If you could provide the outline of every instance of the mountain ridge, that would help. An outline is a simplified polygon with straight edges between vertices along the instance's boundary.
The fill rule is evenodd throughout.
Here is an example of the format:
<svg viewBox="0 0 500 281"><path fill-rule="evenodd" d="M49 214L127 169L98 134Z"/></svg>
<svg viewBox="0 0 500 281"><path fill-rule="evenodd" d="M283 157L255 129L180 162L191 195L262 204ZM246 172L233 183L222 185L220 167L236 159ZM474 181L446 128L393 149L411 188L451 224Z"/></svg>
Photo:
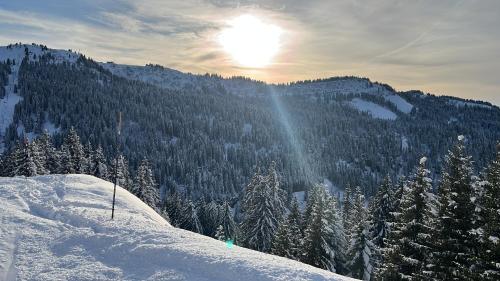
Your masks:
<svg viewBox="0 0 500 281"><path fill-rule="evenodd" d="M198 196L226 196L237 197L248 182L255 166L266 166L272 161L276 161L284 182L284 187L290 191L306 190L312 182L328 180L341 189L348 184L364 186L367 194L371 196L384 176L388 174L395 180L410 171L423 154L429 156L429 167L438 175L446 152L458 135L465 135L478 168L483 167L493 154L496 140L500 139L500 108L484 103L424 94L418 91L397 92L389 86L361 78L344 77L292 83L288 85L269 85L244 78L223 78L213 75L191 75L154 65L142 66L130 66L96 62L73 52L49 49L38 45L17 45L14 51L6 47L0 48L0 61L5 60L7 50L16 56L17 62L28 53L29 61L19 67L18 92L14 94L13 85L7 85L10 94L0 100L0 106L7 106L9 110L2 110L1 149L9 150L22 138L32 139L45 130L54 135L56 145L60 144L65 133L74 126L84 143L91 142L94 146L101 145L108 160L113 158L117 109L124 112L123 133L123 152L130 162L133 170L144 157L151 159L157 180L164 190L176 188ZM17 97L17 102L5 102L13 97Z"/></svg>
<svg viewBox="0 0 500 281"><path fill-rule="evenodd" d="M270 83L243 76L232 76L224 77L214 73L196 74L182 71L157 64L151 63L144 65L138 65L122 64L110 61L106 62L96 62L114 74L123 77L148 82L145 78L143 73L142 77L134 77L130 71L127 75L126 70L149 72L159 72L163 74L172 75L177 79L185 79L198 82L209 77L221 81L229 81L236 80L258 85L281 88L289 86L297 86L332 82L346 80L360 81L372 85L378 86L390 92L399 94L412 93L417 93L423 95L434 95L431 93L425 93L419 90L414 90L398 91L393 88L389 84L376 81L371 81L368 77L348 76L336 76L321 78L291 81L283 83ZM30 53L38 56L49 53L55 56L55 61L60 63L64 61L71 63L75 63L80 56L85 56L84 54L75 52L70 49L66 50L62 49L51 49L44 45L33 43L29 44L19 43L0 46L0 60L4 61L8 58L15 58L19 60L23 58L19 51L27 47ZM441 96L460 101L469 102L498 107L498 106L486 101L460 98L455 96L441 95ZM12 48L17 51L15 56L7 56L4 49ZM161 86L161 81L157 81L159 77L152 77L154 81L149 81L150 83Z"/></svg>

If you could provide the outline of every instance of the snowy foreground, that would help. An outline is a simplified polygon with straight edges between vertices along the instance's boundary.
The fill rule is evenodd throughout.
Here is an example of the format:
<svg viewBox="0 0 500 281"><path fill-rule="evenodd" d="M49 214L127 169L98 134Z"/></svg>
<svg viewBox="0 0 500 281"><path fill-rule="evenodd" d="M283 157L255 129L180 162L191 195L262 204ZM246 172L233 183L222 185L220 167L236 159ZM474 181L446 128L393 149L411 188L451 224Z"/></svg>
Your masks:
<svg viewBox="0 0 500 281"><path fill-rule="evenodd" d="M207 237L172 227L160 216L134 196L120 187L117 191L117 207L114 221L110 221L110 207L113 184L87 175L52 175L29 178L0 178L0 280L206 280L346 280L350 279L297 262L238 247L227 248L225 243Z"/></svg>

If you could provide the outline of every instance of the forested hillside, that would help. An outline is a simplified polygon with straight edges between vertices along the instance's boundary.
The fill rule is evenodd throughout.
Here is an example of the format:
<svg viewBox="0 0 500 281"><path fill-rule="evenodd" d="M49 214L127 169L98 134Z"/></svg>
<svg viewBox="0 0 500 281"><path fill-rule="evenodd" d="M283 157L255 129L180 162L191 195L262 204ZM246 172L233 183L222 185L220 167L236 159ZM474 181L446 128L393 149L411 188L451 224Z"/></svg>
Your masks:
<svg viewBox="0 0 500 281"><path fill-rule="evenodd" d="M0 160L0 176L34 176L48 174L87 174L118 183L152 208L174 226L258 251L285 257L344 275L367 280L498 280L500 144L495 145L500 138L500 109L491 104L423 94L417 91L398 93L389 86L354 77L341 77L279 85L270 85L239 77L225 79L215 75L193 76L151 64L143 68L99 63L71 52L51 50L43 46L13 45L0 50L0 55L7 57L0 67L0 80L5 86L0 104L3 154ZM122 112L123 125L117 140L117 112Z"/></svg>
<svg viewBox="0 0 500 281"><path fill-rule="evenodd" d="M63 136L73 125L83 142L101 146L108 159L113 158L118 110L123 112L123 127L120 141L122 150L134 171L144 157L151 161L157 181L164 187L184 190L193 197L236 197L248 182L256 165L265 166L275 160L285 188L291 190L304 190L311 183L328 179L341 189L348 184L363 186L366 196L374 194L375 188L388 173L392 178L409 173L414 163L423 155L433 155L428 164L432 171L439 174L445 153L459 134L465 136L476 167L485 166L493 154L496 140L500 139L500 109L488 104L427 95L418 92L398 93L388 86L371 82L365 78L346 77L294 83L287 85L270 85L238 77L227 80L215 75L199 76L178 72L158 66L132 67L98 63L73 53L48 49L44 46L13 45L1 51L4 68L13 62L6 61L11 52L22 52L18 78L17 92L22 98L15 106L12 122L5 132L4 140L7 151L25 136L32 138L47 129L54 135L56 145L61 144ZM373 111L373 104L385 111ZM174 77L178 83L172 83L167 77ZM393 113L387 118L387 112Z"/></svg>

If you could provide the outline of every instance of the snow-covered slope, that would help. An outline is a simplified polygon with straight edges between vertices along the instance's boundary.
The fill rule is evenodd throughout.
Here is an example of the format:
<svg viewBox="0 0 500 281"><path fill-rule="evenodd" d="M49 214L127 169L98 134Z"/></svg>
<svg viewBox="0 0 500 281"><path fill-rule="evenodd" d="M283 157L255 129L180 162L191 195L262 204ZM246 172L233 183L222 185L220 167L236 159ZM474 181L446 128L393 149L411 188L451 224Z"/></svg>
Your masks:
<svg viewBox="0 0 500 281"><path fill-rule="evenodd" d="M0 280L97 280L239 280L351 280L295 261L238 247L227 248L225 243L193 233L172 227L158 214L124 189L118 188L115 220L110 220L110 204L113 187L111 183L87 175L53 175L28 178L0 178Z"/></svg>
<svg viewBox="0 0 500 281"><path fill-rule="evenodd" d="M19 92L16 92L15 89L18 84L19 69L22 61L25 56L27 51L30 61L38 61L41 55L50 54L54 63L75 63L80 55L74 52L62 50L49 49L40 45L28 44L17 44L13 45L5 46L0 47L0 62L6 62L9 60L11 63L11 73L9 76L8 83L5 87L6 93L4 97L0 99L0 153L4 152L4 143L3 141L6 131L13 121L15 107L22 99ZM43 126L49 131L58 131L52 124L48 123ZM23 133L21 127L17 130L21 129L20 133Z"/></svg>
<svg viewBox="0 0 500 281"><path fill-rule="evenodd" d="M366 112L375 118L387 120L393 120L397 119L397 115L388 109L380 105L376 104L372 102L357 98L354 98L350 103L351 106L362 112Z"/></svg>

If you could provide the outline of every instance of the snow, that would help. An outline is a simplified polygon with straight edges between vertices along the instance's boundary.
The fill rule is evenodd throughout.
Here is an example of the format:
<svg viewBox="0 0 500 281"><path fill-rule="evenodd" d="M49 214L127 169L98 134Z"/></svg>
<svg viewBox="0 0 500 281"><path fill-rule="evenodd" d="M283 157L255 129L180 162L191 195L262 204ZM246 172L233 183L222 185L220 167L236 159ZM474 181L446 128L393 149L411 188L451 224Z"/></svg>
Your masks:
<svg viewBox="0 0 500 281"><path fill-rule="evenodd" d="M60 132L60 128L55 126L55 125L46 118L44 123L43 126L43 130L47 132L48 134L53 135Z"/></svg>
<svg viewBox="0 0 500 281"><path fill-rule="evenodd" d="M413 108L413 105L409 103L404 99L401 96L392 94L393 95L385 95L384 98L385 99L390 102L394 104L397 108L400 111L407 114L411 112Z"/></svg>
<svg viewBox="0 0 500 281"><path fill-rule="evenodd" d="M409 147L409 145L408 138L404 136L402 136L401 139L401 147L402 151L408 151Z"/></svg>
<svg viewBox="0 0 500 281"><path fill-rule="evenodd" d="M420 160L419 164L420 162L420 166L421 165L425 164L427 161L427 157L422 157Z"/></svg>
<svg viewBox="0 0 500 281"><path fill-rule="evenodd" d="M493 244L497 245L499 243L500 239L500 238L499 238L495 236L489 236L488 238Z"/></svg>
<svg viewBox="0 0 500 281"><path fill-rule="evenodd" d="M457 137L458 141L462 141L466 138L462 135L460 135Z"/></svg>
<svg viewBox="0 0 500 281"><path fill-rule="evenodd" d="M449 101L448 99L448 104L454 106L458 108L467 106L468 107L479 107L487 109L492 109L492 106L485 104L475 102L471 101L461 101L463 100L450 99Z"/></svg>
<svg viewBox="0 0 500 281"><path fill-rule="evenodd" d="M292 194L295 198L297 201L299 205L299 209L302 210L304 210L306 206L305 191L300 191L298 192L293 192Z"/></svg>
<svg viewBox="0 0 500 281"><path fill-rule="evenodd" d="M229 250L224 242L170 226L164 219L134 196L118 186L115 219L110 221L110 206L113 187L111 183L86 175L52 175L27 178L0 178L0 273L0 280L189 280L240 280L353 280L342 276L294 261L234 246Z"/></svg>
<svg viewBox="0 0 500 281"><path fill-rule="evenodd" d="M354 98L350 103L350 105L354 107L356 109L362 112L366 112L372 116L374 118L382 119L387 120L393 120L397 119L397 115L388 109L382 106L369 101L364 100L359 98Z"/></svg>
<svg viewBox="0 0 500 281"><path fill-rule="evenodd" d="M252 124L246 123L245 123L243 127L243 134L246 135L250 135L252 131Z"/></svg>
<svg viewBox="0 0 500 281"><path fill-rule="evenodd" d="M136 80L159 86L166 89L182 89L188 87L195 87L195 85L198 80L197 76L180 72L169 68L149 66L125 65L109 62L107 63L100 63L102 67L111 72L113 74L128 79Z"/></svg>

